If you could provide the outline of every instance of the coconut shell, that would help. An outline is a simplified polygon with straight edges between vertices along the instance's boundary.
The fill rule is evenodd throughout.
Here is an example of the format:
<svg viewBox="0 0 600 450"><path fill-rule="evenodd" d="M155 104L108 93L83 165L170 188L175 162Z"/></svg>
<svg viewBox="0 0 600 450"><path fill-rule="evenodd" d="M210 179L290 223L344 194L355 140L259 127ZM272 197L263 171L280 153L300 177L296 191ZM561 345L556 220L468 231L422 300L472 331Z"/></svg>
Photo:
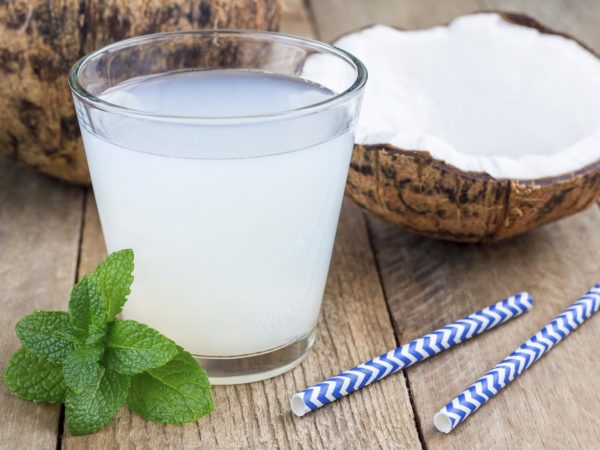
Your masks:
<svg viewBox="0 0 600 450"><path fill-rule="evenodd" d="M355 145L350 167L346 190L356 203L368 211L388 221L438 239L468 243L484 243L497 241L518 235L542 225L578 212L595 203L600 196L600 160L574 173L568 173L561 176L529 180L499 179L482 172L467 172L432 157L429 152L398 148L389 144L384 143L373 145ZM576 41L593 54L598 55L569 35L553 31L529 17L518 14L490 11L498 13L504 20L523 26L533 27L543 33L560 35Z"/></svg>
<svg viewBox="0 0 600 450"><path fill-rule="evenodd" d="M89 52L113 42L133 36L163 31L215 28L278 30L281 9L280 0L69 0L59 2L48 0L10 0L0 2L0 123L0 152L41 172L78 184L89 184L90 180L67 80L68 71L77 60Z"/></svg>
<svg viewBox="0 0 600 450"><path fill-rule="evenodd" d="M436 238L453 241L475 243L496 241L514 236L579 211L594 203L600 195L600 162L589 166L576 173L563 176L536 180L520 180L496 179L485 173L465 172L433 158L428 152L403 150L387 145L364 146L356 144L352 157L346 191L363 208L386 220Z"/></svg>

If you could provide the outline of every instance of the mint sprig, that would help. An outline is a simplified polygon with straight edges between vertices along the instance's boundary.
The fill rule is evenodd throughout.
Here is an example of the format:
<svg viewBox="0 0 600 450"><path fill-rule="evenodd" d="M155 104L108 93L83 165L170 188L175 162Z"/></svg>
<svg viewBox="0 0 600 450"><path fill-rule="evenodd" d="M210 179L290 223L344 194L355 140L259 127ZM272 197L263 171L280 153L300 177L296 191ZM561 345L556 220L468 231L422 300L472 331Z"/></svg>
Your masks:
<svg viewBox="0 0 600 450"><path fill-rule="evenodd" d="M69 312L41 311L30 314L17 323L16 330L22 346L9 360L3 375L3 382L17 397L38 402L64 403L69 431L75 435L92 433L107 425L125 403L136 413L145 419L161 423L182 423L194 421L212 411L213 405L209 381L204 370L190 354L157 331L136 321L115 319L125 304L133 279L133 250L121 250L110 255L89 275L84 276L73 288L69 303Z"/></svg>

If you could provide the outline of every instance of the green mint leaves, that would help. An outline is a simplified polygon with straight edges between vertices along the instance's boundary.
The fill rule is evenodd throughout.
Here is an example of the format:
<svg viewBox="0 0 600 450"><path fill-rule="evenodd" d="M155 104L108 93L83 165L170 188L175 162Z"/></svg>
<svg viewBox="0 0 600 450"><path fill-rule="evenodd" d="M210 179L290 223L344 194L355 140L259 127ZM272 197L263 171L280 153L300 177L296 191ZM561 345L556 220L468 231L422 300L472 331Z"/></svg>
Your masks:
<svg viewBox="0 0 600 450"><path fill-rule="evenodd" d="M101 333L108 321L108 303L105 297L102 295L100 287L91 276L86 275L72 288L71 297L69 303L69 314L72 326L78 331L80 335L87 338L91 331Z"/></svg>
<svg viewBox="0 0 600 450"><path fill-rule="evenodd" d="M38 357L25 348L21 348L15 353L10 358L3 377L4 383L10 391L17 396L27 400L50 403L62 403L66 394L67 387L64 382L63 377L62 367L57 364Z"/></svg>
<svg viewBox="0 0 600 450"><path fill-rule="evenodd" d="M130 377L104 368L97 363L88 368L92 369L77 383L78 391L69 389L65 399L66 415L70 433L77 435L92 433L108 424L126 402L130 381Z"/></svg>
<svg viewBox="0 0 600 450"><path fill-rule="evenodd" d="M25 348L35 355L42 359L58 364L62 363L66 355L74 349L74 338L65 332L70 326L70 315L64 312L52 311L40 311L31 314L25 317L18 322L16 326L16 333Z"/></svg>
<svg viewBox="0 0 600 450"><path fill-rule="evenodd" d="M165 365L179 353L176 345L157 331L143 324L129 320L119 320L110 324L106 341L105 363L107 368L123 374L133 375L141 373L146 370L155 368Z"/></svg>
<svg viewBox="0 0 600 450"><path fill-rule="evenodd" d="M213 404L209 382L205 372L190 354L154 329L132 320L117 320L116 316L122 311L133 281L133 251L123 250L108 256L97 268L93 274L84 276L73 288L69 303L69 312L41 311L30 314L17 323L16 332L23 346L9 360L3 375L4 384L18 397L38 402L64 403L69 431L76 435L92 433L107 425L125 404L146 420L175 424L194 421L212 411Z"/></svg>
<svg viewBox="0 0 600 450"><path fill-rule="evenodd" d="M122 310L130 291L133 278L132 274L134 265L133 251L129 250L124 250L113 253L109 257L99 264L92 276L94 280L100 288L103 297L107 302L107 321L112 321Z"/></svg>
<svg viewBox="0 0 600 450"><path fill-rule="evenodd" d="M193 421L198 414L204 415L213 410L212 398L204 394L210 387L204 369L198 365L192 355L179 347L179 353L165 365L134 376L131 380L128 405L134 412L148 420L171 423L180 423Z"/></svg>

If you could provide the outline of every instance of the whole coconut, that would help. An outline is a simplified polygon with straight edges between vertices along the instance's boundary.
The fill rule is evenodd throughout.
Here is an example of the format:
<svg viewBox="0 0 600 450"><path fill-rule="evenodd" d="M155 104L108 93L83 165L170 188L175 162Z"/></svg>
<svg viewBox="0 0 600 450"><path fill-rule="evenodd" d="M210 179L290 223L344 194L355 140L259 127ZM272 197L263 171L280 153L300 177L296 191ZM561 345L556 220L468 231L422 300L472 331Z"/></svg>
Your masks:
<svg viewBox="0 0 600 450"><path fill-rule="evenodd" d="M0 2L0 153L17 160L41 172L78 184L90 184L89 175L67 82L67 75L71 66L85 54L113 42L132 36L164 31L215 28L278 30L280 15L280 0L26 0L9 0Z"/></svg>

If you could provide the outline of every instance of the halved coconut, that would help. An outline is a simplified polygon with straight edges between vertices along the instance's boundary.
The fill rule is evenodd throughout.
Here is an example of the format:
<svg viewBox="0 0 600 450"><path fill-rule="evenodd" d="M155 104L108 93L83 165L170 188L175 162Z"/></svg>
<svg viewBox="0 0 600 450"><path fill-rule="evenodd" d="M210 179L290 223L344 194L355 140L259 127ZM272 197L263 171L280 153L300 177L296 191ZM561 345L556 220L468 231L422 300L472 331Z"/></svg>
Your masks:
<svg viewBox="0 0 600 450"><path fill-rule="evenodd" d="M346 190L358 204L382 218L438 238L464 242L485 242L507 238L581 210L594 202L600 196L600 59L572 38L553 32L526 16L498 13L483 13L460 17L446 26L418 31L404 31L377 25L342 37L334 44L358 56L368 68L370 78L366 91Z"/></svg>

